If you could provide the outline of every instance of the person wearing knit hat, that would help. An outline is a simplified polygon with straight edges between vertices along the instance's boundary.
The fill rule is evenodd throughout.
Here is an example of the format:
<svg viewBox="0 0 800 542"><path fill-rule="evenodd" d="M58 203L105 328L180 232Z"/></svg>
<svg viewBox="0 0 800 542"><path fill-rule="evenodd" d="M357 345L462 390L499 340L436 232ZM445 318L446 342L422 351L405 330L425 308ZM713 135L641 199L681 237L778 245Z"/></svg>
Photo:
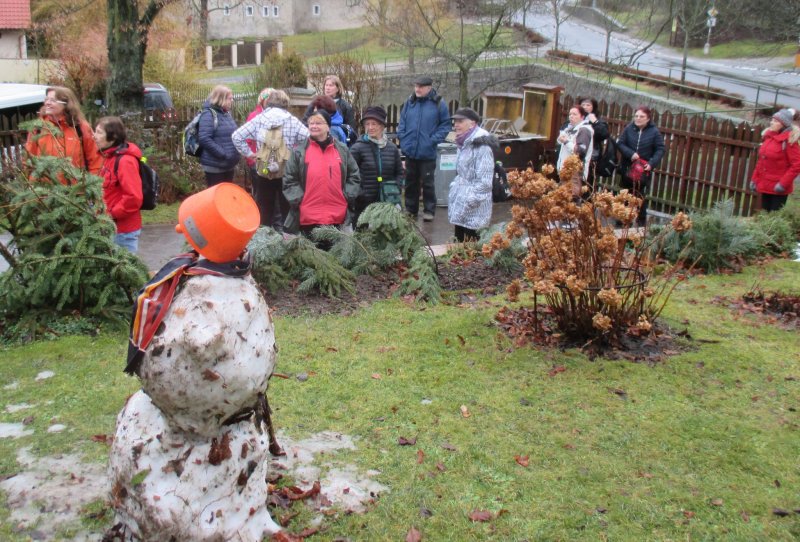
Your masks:
<svg viewBox="0 0 800 542"><path fill-rule="evenodd" d="M350 148L361 175L361 185L359 195L356 200L352 225L356 227L361 214L371 203L384 202L401 205L401 190L404 174L400 152L397 146L388 139L385 133L386 123L386 111L381 106L369 106L362 111L361 122L364 134Z"/></svg>
<svg viewBox="0 0 800 542"><path fill-rule="evenodd" d="M310 137L291 153L283 177L283 193L291 208L284 223L284 229L290 233L301 233L311 239L313 230L321 226L341 226L348 224L359 190L361 179L358 166L346 145L331 136L331 117L324 109L313 111L307 120ZM318 247L327 250L333 244L328 241L316 241Z"/></svg>
<svg viewBox="0 0 800 542"><path fill-rule="evenodd" d="M787 109L781 109L772 116L769 126L762 134L762 143L758 150L758 158L750 185L750 188L761 196L761 208L768 212L776 211L785 206L786 202L794 187L794 180L800 173L800 128L793 125L794 111Z"/></svg>

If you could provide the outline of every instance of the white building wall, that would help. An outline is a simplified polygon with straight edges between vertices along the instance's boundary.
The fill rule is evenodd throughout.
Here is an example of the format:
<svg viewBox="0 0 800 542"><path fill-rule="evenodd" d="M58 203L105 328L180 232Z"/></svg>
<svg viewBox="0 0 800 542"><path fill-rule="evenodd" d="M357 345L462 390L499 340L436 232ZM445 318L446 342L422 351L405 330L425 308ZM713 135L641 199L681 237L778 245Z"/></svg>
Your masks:
<svg viewBox="0 0 800 542"><path fill-rule="evenodd" d="M0 29L0 58L11 59L23 59L27 58L26 42L24 30L18 30Z"/></svg>
<svg viewBox="0 0 800 542"><path fill-rule="evenodd" d="M364 23L364 15L363 0L244 0L239 6L235 0L209 0L208 39L238 39L251 37L264 38L272 38L299 33L362 27ZM224 10L225 5L231 6L228 15Z"/></svg>

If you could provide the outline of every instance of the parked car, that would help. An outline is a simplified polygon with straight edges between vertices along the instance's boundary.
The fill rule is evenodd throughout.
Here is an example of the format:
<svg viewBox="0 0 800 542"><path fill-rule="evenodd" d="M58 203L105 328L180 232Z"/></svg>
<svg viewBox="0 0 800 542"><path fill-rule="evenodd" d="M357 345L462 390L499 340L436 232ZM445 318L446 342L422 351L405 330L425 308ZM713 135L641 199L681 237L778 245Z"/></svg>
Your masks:
<svg viewBox="0 0 800 542"><path fill-rule="evenodd" d="M159 83L144 83L144 106L145 115L148 120L172 120L176 118L176 113L171 96L166 88Z"/></svg>

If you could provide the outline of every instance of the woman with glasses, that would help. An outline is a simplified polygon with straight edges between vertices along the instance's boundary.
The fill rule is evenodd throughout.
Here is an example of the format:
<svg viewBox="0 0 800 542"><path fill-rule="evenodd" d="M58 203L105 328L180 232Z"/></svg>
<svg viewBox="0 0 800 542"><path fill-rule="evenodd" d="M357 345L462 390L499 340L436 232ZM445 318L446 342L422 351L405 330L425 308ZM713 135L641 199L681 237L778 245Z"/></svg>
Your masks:
<svg viewBox="0 0 800 542"><path fill-rule="evenodd" d="M307 124L310 136L294 150L287 164L283 180L283 193L291 208L283 226L288 233L302 233L308 236L316 227L329 225L338 226L349 223L348 216L353 208L360 189L360 173L355 160L346 145L334 139L330 134L331 122L329 114L321 109L312 113L307 120ZM329 248L324 244L320 244L321 248Z"/></svg>
<svg viewBox="0 0 800 542"><path fill-rule="evenodd" d="M233 180L235 167L240 159L240 155L233 143L231 137L237 126L230 112L233 105L233 92L227 87L219 84L211 92L204 106L198 125L198 138L201 150L200 163L205 175L207 186L211 187L222 182L229 182Z"/></svg>
<svg viewBox="0 0 800 542"><path fill-rule="evenodd" d="M622 160L620 166L622 173L621 187L629 190L637 197L641 198L642 202L637 219L637 225L643 227L646 223L647 201L646 197L653 170L661 161L665 152L665 145L662 135L652 121L652 112L647 106L640 106L635 109L633 122L626 126L617 141L618 148L622 155Z"/></svg>
<svg viewBox="0 0 800 542"><path fill-rule="evenodd" d="M65 87L50 87L46 91L44 104L39 113L44 125L29 133L25 148L30 156L53 156L67 159L76 167L99 176L103 162L93 138L93 130L83 115L78 99L70 89ZM66 185L67 180L62 177L57 180Z"/></svg>

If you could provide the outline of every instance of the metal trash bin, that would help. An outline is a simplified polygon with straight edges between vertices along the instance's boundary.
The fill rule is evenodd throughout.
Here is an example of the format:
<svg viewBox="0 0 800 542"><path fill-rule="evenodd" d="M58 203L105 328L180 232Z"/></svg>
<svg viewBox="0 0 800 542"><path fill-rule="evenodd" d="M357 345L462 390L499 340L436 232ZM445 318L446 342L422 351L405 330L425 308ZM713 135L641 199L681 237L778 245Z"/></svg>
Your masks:
<svg viewBox="0 0 800 542"><path fill-rule="evenodd" d="M448 203L449 187L456 175L456 164L457 148L455 144L449 143L440 143L437 147L436 168L434 174L434 181L436 197L436 205L439 207L447 207Z"/></svg>

